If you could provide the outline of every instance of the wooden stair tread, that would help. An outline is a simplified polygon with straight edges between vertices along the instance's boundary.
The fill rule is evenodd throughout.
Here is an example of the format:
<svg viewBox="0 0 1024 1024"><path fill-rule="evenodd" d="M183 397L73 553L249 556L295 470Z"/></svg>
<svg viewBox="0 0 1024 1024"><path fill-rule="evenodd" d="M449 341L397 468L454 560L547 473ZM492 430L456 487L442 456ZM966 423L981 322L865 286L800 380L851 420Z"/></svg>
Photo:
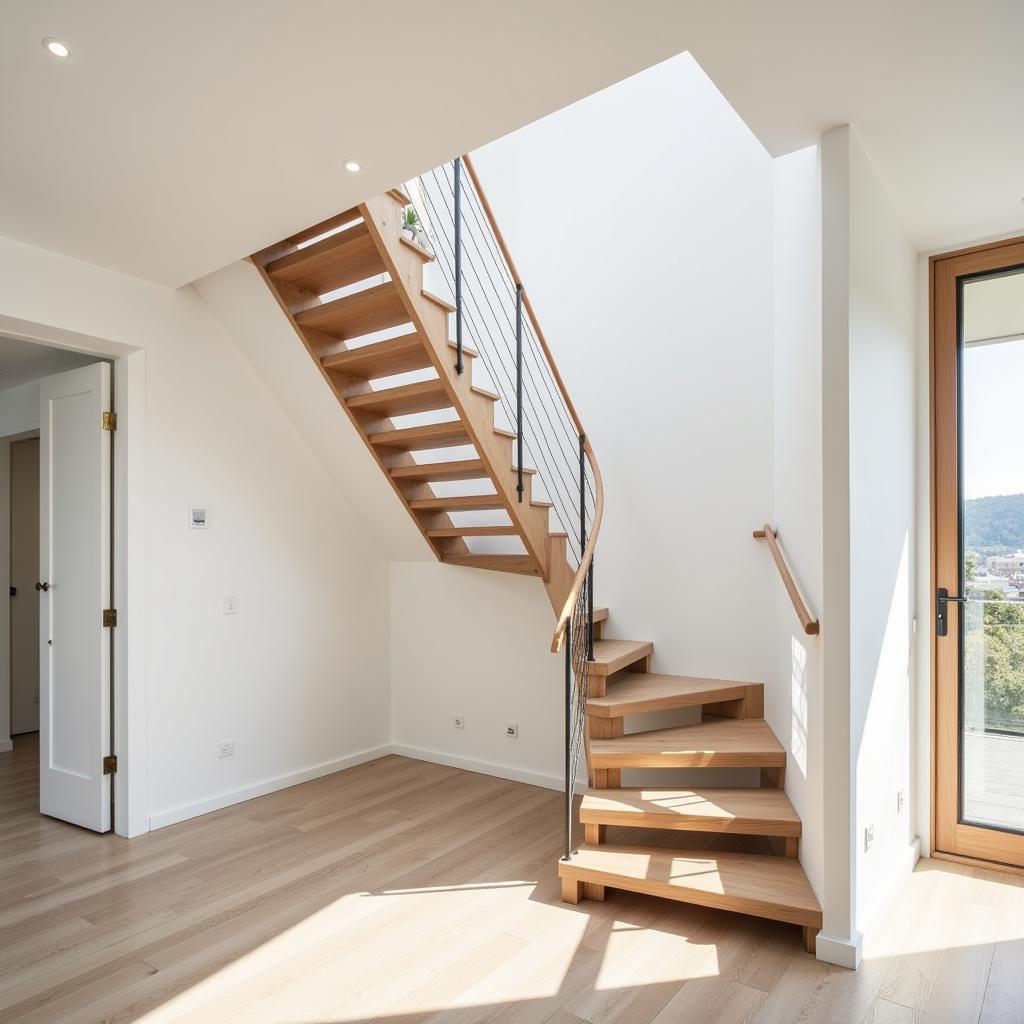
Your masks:
<svg viewBox="0 0 1024 1024"><path fill-rule="evenodd" d="M365 392L347 399L348 407L370 411L385 417L390 417L437 410L452 407L452 402L444 383L439 377L430 380L412 383L394 387Z"/></svg>
<svg viewBox="0 0 1024 1024"><path fill-rule="evenodd" d="M743 699L750 684L733 681L650 673L629 673L610 684L608 695L588 699L588 714L603 717L615 717L723 701Z"/></svg>
<svg viewBox="0 0 1024 1024"><path fill-rule="evenodd" d="M765 788L652 789L648 788L586 790L580 809L580 822L621 826L792 837L800 837L802 829L800 820L783 789Z"/></svg>
<svg viewBox="0 0 1024 1024"><path fill-rule="evenodd" d="M599 768L645 767L780 767L786 765L786 753L766 722L760 719L712 719L696 724L634 733L609 739L591 739L590 744L592 766Z"/></svg>
<svg viewBox="0 0 1024 1024"><path fill-rule="evenodd" d="M382 341L346 350L325 357L320 361L325 368L338 371L351 376L373 379L390 376L432 366L431 356L418 333L414 332Z"/></svg>
<svg viewBox="0 0 1024 1024"><path fill-rule="evenodd" d="M594 658L589 664L589 671L596 675L611 675L651 654L653 650L653 644L648 641L610 640L601 639L594 642Z"/></svg>
<svg viewBox="0 0 1024 1024"><path fill-rule="evenodd" d="M356 337L408 323L410 318L398 289L391 281L373 286L296 313L295 318L300 327L308 327L341 339Z"/></svg>
<svg viewBox="0 0 1024 1024"><path fill-rule="evenodd" d="M360 221L320 241L275 260L265 267L267 273L277 280L283 280L318 295L361 281L387 271L384 262L365 222Z"/></svg>
<svg viewBox="0 0 1024 1024"><path fill-rule="evenodd" d="M559 862L559 876L709 907L737 912L819 929L822 922L821 909L798 859L752 854L681 850L641 846L583 845L570 860Z"/></svg>
<svg viewBox="0 0 1024 1024"><path fill-rule="evenodd" d="M388 190L387 194L403 206L411 205L411 200L403 188L399 187L395 187Z"/></svg>
<svg viewBox="0 0 1024 1024"><path fill-rule="evenodd" d="M423 482L442 482L475 479L489 479L489 475L481 459L471 459L445 462L392 467L389 472L393 479Z"/></svg>
<svg viewBox="0 0 1024 1024"><path fill-rule="evenodd" d="M609 612L608 607L595 607L593 610L593 619L594 623L602 622L607 620Z"/></svg>
<svg viewBox="0 0 1024 1024"><path fill-rule="evenodd" d="M410 249L425 262L429 262L434 260L434 255L427 249L411 239L403 233L400 238L401 244Z"/></svg>
<svg viewBox="0 0 1024 1024"><path fill-rule="evenodd" d="M427 530L428 536L438 538L489 536L518 536L517 527L510 525L480 526L474 525L472 526L457 526Z"/></svg>
<svg viewBox="0 0 1024 1024"><path fill-rule="evenodd" d="M410 508L417 511L462 511L502 509L506 508L504 500L499 494L485 494L483 495L451 496L412 500L408 503Z"/></svg>
<svg viewBox="0 0 1024 1024"><path fill-rule="evenodd" d="M372 433L367 437L370 443L378 447L391 447L406 451L425 450L471 444L465 425L459 419L448 422L422 425Z"/></svg>
<svg viewBox="0 0 1024 1024"><path fill-rule="evenodd" d="M362 219L362 211L357 207L353 207L287 238L286 243L295 246L302 245L330 231L335 231L339 228L356 220Z"/></svg>
<svg viewBox="0 0 1024 1024"><path fill-rule="evenodd" d="M448 313L454 313L457 311L456 306L426 289L422 289L421 294L423 298L439 306Z"/></svg>
<svg viewBox="0 0 1024 1024"><path fill-rule="evenodd" d="M535 576L540 575L540 571L533 559L528 555L480 554L445 554L442 560L447 564Z"/></svg>

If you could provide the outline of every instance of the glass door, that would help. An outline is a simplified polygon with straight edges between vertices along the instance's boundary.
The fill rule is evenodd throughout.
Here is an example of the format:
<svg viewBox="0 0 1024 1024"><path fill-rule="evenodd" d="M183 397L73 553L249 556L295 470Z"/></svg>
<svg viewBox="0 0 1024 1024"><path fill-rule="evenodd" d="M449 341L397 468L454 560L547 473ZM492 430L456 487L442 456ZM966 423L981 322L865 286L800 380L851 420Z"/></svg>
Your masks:
<svg viewBox="0 0 1024 1024"><path fill-rule="evenodd" d="M936 713L935 848L941 852L1024 867L1024 244L1018 241L933 260L933 435Z"/></svg>

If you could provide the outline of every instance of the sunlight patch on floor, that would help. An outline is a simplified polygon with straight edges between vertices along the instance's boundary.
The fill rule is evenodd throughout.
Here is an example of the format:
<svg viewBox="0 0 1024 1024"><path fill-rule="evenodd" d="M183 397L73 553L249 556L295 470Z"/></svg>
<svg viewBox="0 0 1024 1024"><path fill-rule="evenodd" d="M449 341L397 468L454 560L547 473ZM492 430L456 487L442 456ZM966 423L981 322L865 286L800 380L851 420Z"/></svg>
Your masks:
<svg viewBox="0 0 1024 1024"><path fill-rule="evenodd" d="M376 1014L395 1015L554 998L560 993L588 925L588 915L531 899L536 883L512 881L393 890L380 893L350 893L303 919L140 1018L139 1024L213 1020L263 1024L361 1020ZM581 962L590 963L595 955L588 951Z"/></svg>
<svg viewBox="0 0 1024 1024"><path fill-rule="evenodd" d="M968 873L939 861L921 860L884 922L865 942L864 959L876 959L1021 940L1024 935L1024 879L992 872L984 876Z"/></svg>

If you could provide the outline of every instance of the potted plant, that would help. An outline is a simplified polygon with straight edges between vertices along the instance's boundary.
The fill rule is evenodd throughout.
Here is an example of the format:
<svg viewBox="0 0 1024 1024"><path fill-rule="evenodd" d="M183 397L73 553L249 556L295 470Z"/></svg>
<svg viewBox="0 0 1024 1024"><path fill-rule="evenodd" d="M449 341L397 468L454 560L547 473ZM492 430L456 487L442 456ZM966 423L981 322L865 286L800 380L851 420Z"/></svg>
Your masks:
<svg viewBox="0 0 1024 1024"><path fill-rule="evenodd" d="M402 216L402 232L412 242L426 249L427 236L416 209L411 204L405 207Z"/></svg>

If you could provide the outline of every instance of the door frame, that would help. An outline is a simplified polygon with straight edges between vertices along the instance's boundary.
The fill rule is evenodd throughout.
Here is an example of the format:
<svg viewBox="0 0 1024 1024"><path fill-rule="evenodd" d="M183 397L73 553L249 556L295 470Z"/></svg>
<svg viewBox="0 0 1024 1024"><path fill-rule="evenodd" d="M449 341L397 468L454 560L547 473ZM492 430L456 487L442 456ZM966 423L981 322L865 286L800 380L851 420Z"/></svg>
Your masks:
<svg viewBox="0 0 1024 1024"><path fill-rule="evenodd" d="M5 467L8 479L6 522L8 529L8 550L7 563L12 583L14 575L14 542L15 537L14 510L14 456L15 446L30 441L40 439L40 430L32 430L27 433L0 438L0 443L8 447L8 459ZM15 732L14 710L15 696L14 660L15 654L15 632L13 626L15 606L12 602L8 615L7 650L7 661L10 738L22 734ZM32 638L33 650L39 651L38 628ZM37 546L40 539L38 535L38 514L36 518ZM37 705L37 730L40 725ZM32 592L27 592L25 596L29 596Z"/></svg>
<svg viewBox="0 0 1024 1024"><path fill-rule="evenodd" d="M114 713L113 752L119 761L114 779L114 833L127 839L149 831L147 752L146 564L146 351L128 344L0 314L0 334L46 346L71 349L113 361L113 404L119 418L114 436L113 484L113 517L114 605L119 611L114 640L112 705ZM38 422L24 425L26 431L38 428Z"/></svg>
<svg viewBox="0 0 1024 1024"><path fill-rule="evenodd" d="M958 277L997 271L1024 262L1024 236L1017 236L931 256L928 265L929 357L930 580L927 608L932 669L931 682L930 844L932 857L1016 873L1024 873L1024 865L1005 861L1010 843L1005 832L959 823L959 658L940 658L940 640L936 631L934 602L937 586L947 586L954 594L959 583L960 542L951 546L948 527L944 550L940 553L939 518L940 501L959 500L959 470L939 461L939 451L959 447L958 364L939 359L940 348L950 343L950 324L957 334ZM954 639L959 649L962 605L950 608L950 634L947 643ZM944 758L952 746L955 756ZM946 712L940 717L940 704Z"/></svg>

